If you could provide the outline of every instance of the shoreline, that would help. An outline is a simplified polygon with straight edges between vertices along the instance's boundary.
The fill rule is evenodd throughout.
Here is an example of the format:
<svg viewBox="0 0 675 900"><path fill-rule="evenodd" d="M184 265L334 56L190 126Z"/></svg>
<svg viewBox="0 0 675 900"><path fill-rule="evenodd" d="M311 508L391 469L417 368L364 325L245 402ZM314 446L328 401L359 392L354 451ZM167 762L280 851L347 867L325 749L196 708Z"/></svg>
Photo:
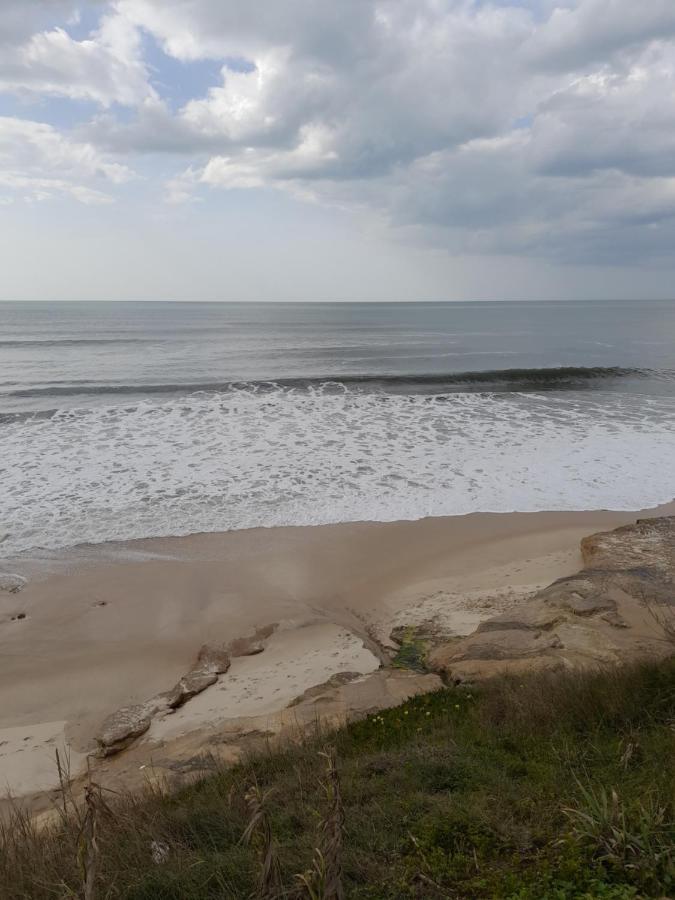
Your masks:
<svg viewBox="0 0 675 900"><path fill-rule="evenodd" d="M229 671L178 710L159 717L133 748L106 762L104 770L125 783L170 746L193 755L220 735L272 731L316 713L316 704L304 701L328 682L335 688L325 705L337 715L405 699L406 693L431 688L433 676L379 668L395 627L433 622L448 635L459 637L472 633L480 622L521 602L536 590L581 569L580 538L634 522L636 518L675 514L675 502L649 510L512 513L481 513L398 522L279 527L91 545L12 561L13 570L30 579L19 593L0 592L0 764L6 788L23 797L55 788L54 748L68 753L75 776L82 768L103 720L116 710L169 690L192 666L203 643L223 645L274 625L261 653L233 659ZM238 751L231 740L221 740L224 757Z"/></svg>

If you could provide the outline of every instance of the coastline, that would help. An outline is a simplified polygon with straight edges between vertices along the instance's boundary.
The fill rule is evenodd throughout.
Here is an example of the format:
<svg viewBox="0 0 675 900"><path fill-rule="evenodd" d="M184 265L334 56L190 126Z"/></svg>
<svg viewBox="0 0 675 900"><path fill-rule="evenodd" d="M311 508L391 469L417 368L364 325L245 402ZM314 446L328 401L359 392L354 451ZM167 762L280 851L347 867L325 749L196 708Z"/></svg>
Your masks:
<svg viewBox="0 0 675 900"><path fill-rule="evenodd" d="M49 790L57 784L53 753L57 746L69 755L72 774L80 772L104 718L116 710L170 689L191 667L204 642L221 645L274 625L262 653L233 659L228 673L178 710L157 719L132 750L106 762L107 773L126 782L171 745L192 756L217 735L272 732L316 713L316 704L303 705L302 698L332 680L336 689L325 707L337 716L394 702L431 685L435 676L379 669L393 627L433 621L449 635L467 636L485 619L510 608L536 590L581 569L580 540L590 534L633 522L636 518L675 514L675 502L651 510L473 514L404 522L265 528L76 548L73 552L14 560L12 570L30 578L20 593L0 593L0 760L5 787L21 797ZM220 756L237 755L239 744L222 740Z"/></svg>

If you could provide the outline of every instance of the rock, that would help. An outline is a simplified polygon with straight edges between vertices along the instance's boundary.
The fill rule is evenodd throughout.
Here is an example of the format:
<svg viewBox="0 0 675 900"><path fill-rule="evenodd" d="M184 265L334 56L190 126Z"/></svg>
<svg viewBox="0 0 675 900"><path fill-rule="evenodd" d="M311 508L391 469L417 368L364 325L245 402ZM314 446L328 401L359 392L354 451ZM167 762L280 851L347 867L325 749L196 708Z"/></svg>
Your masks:
<svg viewBox="0 0 675 900"><path fill-rule="evenodd" d="M185 675L178 682L171 691L163 695L170 709L176 709L217 681L219 675L227 672L230 667L230 654L223 648L205 644L200 649L195 666Z"/></svg>
<svg viewBox="0 0 675 900"><path fill-rule="evenodd" d="M547 631L552 629L564 619L564 614L560 611L543 602L534 600L526 604L493 617L483 622L477 627L476 632L515 630L524 630Z"/></svg>
<svg viewBox="0 0 675 900"><path fill-rule="evenodd" d="M215 647L208 644L204 644L199 651L196 665L192 671L202 671L215 673L216 675L226 673L230 667L230 653L222 647Z"/></svg>
<svg viewBox="0 0 675 900"><path fill-rule="evenodd" d="M606 586L603 579L592 576L581 578L577 575L560 579L537 593L536 598L551 606L567 610L577 615L585 616L616 609L616 603L606 594Z"/></svg>
<svg viewBox="0 0 675 900"><path fill-rule="evenodd" d="M227 651L231 657L237 657L255 655L262 652L265 648L265 642L277 628L277 622L257 629L253 635L234 639L227 646Z"/></svg>
<svg viewBox="0 0 675 900"><path fill-rule="evenodd" d="M217 681L219 676L229 670L232 656L249 655L263 651L265 639L277 628L275 624L257 630L253 635L232 641L227 647L205 644L199 650L195 664L177 683L170 691L162 693L141 704L121 708L106 719L97 740L100 756L109 756L126 748L150 728L153 717L160 711L173 711Z"/></svg>
<svg viewBox="0 0 675 900"><path fill-rule="evenodd" d="M10 573L0 573L0 592L17 593L23 589L27 583L27 579L21 575Z"/></svg>
<svg viewBox="0 0 675 900"><path fill-rule="evenodd" d="M443 662L443 669L452 663L471 659L476 660L505 660L539 655L550 649L561 649L563 645L558 635L523 629L504 629L478 632L458 642L443 646L432 652L429 658L430 667L437 670L439 661Z"/></svg>
<svg viewBox="0 0 675 900"><path fill-rule="evenodd" d="M631 626L615 611L611 611L606 613L602 616L602 619L612 626L619 628L628 628Z"/></svg>
<svg viewBox="0 0 675 900"><path fill-rule="evenodd" d="M151 703L144 703L121 708L107 718L104 722L100 734L97 738L99 749L98 755L106 757L119 752L127 747L137 738L149 729L156 707Z"/></svg>
<svg viewBox="0 0 675 900"><path fill-rule="evenodd" d="M172 690L164 695L169 709L175 709L181 706L194 696L200 693L218 680L217 672L194 670L182 677Z"/></svg>
<svg viewBox="0 0 675 900"><path fill-rule="evenodd" d="M473 634L459 640L439 644L428 657L429 667L454 681L487 677L502 672L519 673L531 669L594 665L661 656L675 652L675 516L639 521L611 532L596 534L582 540L582 552L586 567L576 575L560 579L535 594L531 600L480 624Z"/></svg>
<svg viewBox="0 0 675 900"><path fill-rule="evenodd" d="M639 520L634 524L621 527L609 532L602 532L584 538L581 543L582 554L586 568L600 568L614 570L645 568L653 569L671 579L675 576L675 517L661 517Z"/></svg>
<svg viewBox="0 0 675 900"><path fill-rule="evenodd" d="M288 708L296 706L302 703L319 701L336 688L363 677L361 673L347 671L333 674L327 681L309 688L300 695L292 700L288 704Z"/></svg>

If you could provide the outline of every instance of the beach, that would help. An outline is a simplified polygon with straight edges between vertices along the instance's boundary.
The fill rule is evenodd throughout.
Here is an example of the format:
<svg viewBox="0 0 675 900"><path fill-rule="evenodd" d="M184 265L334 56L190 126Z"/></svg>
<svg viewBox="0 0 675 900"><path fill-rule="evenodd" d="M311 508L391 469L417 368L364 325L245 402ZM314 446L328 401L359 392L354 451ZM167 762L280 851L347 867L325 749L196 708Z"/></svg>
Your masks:
<svg viewBox="0 0 675 900"><path fill-rule="evenodd" d="M237 758L237 739L252 733L275 733L292 721L317 715L316 702L305 710L302 700L327 683L335 689L325 708L332 720L385 705L435 685L436 676L381 668L395 648L390 636L397 627L428 625L447 636L469 635L483 621L518 604L535 591L581 569L580 540L590 534L633 522L638 517L674 514L675 503L657 509L632 513L602 511L478 514L397 522L258 529L85 546L68 551L26 555L12 562L11 571L28 578L21 591L0 593L0 763L4 785L14 796L31 796L57 787L55 748L70 760L71 775L81 774L107 716L169 690L193 666L202 645L226 646L261 629L264 639L251 655L233 656L230 667L216 682L175 710L163 710L131 749L99 764L110 777L130 781L130 769L141 771L159 757L177 759L214 745L214 736L222 735L221 756Z"/></svg>
<svg viewBox="0 0 675 900"><path fill-rule="evenodd" d="M56 749L75 777L91 766L100 780L132 787L152 769L163 775L199 769L206 754L234 761L255 741L289 737L320 720L335 724L394 704L455 677L470 679L500 669L499 657L510 654L518 665L574 666L630 657L646 625L629 610L600 610L587 621L555 601L555 626L537 592L583 568L580 542L585 536L673 510L675 405L672 304L619 302L574 305L550 303L344 304L4 303L0 366L0 782L17 797L44 799L57 786ZM461 644L484 625L495 640ZM432 668L421 664L422 646L437 660ZM643 656L658 651L646 633ZM530 629L527 610L544 628Z"/></svg>

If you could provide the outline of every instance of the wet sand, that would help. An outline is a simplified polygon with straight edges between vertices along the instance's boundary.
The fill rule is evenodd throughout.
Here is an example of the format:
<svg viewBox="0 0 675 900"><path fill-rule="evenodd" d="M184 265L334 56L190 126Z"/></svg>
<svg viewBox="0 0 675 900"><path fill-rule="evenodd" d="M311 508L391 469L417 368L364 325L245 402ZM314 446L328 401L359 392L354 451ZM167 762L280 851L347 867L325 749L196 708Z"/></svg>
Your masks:
<svg viewBox="0 0 675 900"><path fill-rule="evenodd" d="M234 719L275 717L301 694L343 672L352 678L374 672L384 659L393 626L430 621L449 634L469 634L480 622L555 579L575 572L582 566L578 543L583 536L631 522L641 516L675 514L674 503L654 510L635 512L565 512L481 514L403 522L261 529L85 547L64 553L27 556L1 564L0 569L28 576L28 584L18 593L0 592L0 784L19 796L55 786L54 747L70 752L73 771L80 769L104 718L120 707L143 701L172 687L191 666L202 643L225 644L264 625L277 624L262 654L234 659L228 673L175 713L154 722L141 741L147 747L221 727Z"/></svg>

